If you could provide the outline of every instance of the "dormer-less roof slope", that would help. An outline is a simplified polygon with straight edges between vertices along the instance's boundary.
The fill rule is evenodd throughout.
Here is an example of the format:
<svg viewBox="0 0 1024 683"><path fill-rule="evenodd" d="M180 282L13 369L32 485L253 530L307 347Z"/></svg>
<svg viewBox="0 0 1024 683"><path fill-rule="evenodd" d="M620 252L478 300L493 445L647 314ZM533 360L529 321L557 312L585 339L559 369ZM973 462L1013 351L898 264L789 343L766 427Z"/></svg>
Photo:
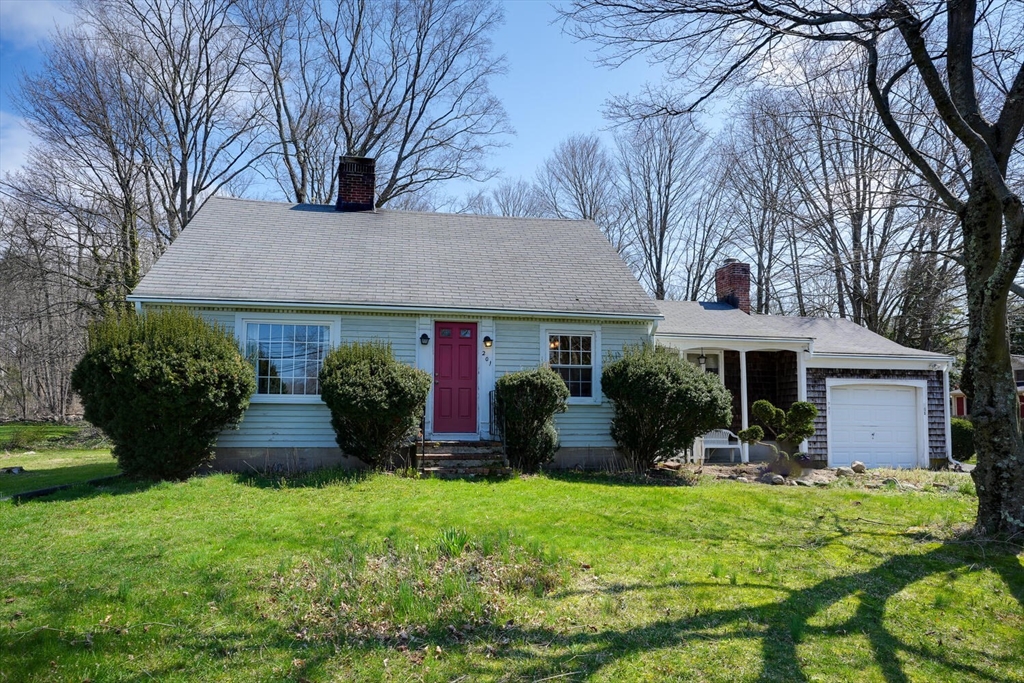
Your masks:
<svg viewBox="0 0 1024 683"><path fill-rule="evenodd" d="M905 347L846 319L790 316L749 315L727 304L685 301L662 301L658 304L666 319L659 324L657 335L709 338L774 339L799 341L812 340L814 353L818 355L880 356L948 360L949 356Z"/></svg>
<svg viewBox="0 0 1024 683"><path fill-rule="evenodd" d="M135 301L373 307L385 309L430 309L526 313L587 314L649 320L661 318L658 310L593 222L514 218L399 211L337 213L333 207L212 198L142 280L129 299Z"/></svg>

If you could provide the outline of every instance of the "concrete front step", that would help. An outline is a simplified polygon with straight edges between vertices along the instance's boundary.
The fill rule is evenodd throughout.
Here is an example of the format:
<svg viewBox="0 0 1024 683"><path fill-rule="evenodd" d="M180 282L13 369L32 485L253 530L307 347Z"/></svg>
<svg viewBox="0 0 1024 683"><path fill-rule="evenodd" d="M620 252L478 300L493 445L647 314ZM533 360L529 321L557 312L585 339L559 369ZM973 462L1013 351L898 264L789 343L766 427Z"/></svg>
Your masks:
<svg viewBox="0 0 1024 683"><path fill-rule="evenodd" d="M480 458L465 458L459 457L451 458L447 458L432 456L420 456L418 463L421 468L430 467L452 468L465 467L504 467L506 464L504 458L498 457L484 459Z"/></svg>
<svg viewBox="0 0 1024 683"><path fill-rule="evenodd" d="M432 445L428 443L423 450L427 454L439 453L442 454L454 454L452 453L471 455L481 454L486 455L503 452L501 446L472 446L453 444L444 444Z"/></svg>

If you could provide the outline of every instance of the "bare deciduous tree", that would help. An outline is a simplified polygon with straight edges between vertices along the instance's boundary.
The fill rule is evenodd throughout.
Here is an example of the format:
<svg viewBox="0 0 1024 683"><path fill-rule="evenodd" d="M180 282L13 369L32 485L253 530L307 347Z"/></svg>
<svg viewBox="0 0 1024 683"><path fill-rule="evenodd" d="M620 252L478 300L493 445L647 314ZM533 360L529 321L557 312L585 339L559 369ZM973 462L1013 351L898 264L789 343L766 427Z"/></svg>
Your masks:
<svg viewBox="0 0 1024 683"><path fill-rule="evenodd" d="M348 0L316 2L312 0L246 0L240 12L252 31L261 55L258 70L262 87L271 103L269 119L283 190L295 201L321 203L333 201L337 154L376 157L378 174L378 207L405 194L419 194L425 187L456 178L485 180L494 176L485 163L487 153L500 144L502 136L511 132L503 106L490 92L490 79L505 72L503 58L491 55L491 34L504 18L500 7L489 0L423 0L419 2Z"/></svg>
<svg viewBox="0 0 1024 683"><path fill-rule="evenodd" d="M596 222L620 254L626 246L627 237L623 231L623 221L618 169L615 160L596 134L574 134L560 142L550 157L544 160L537 172L535 186L543 214L558 218L592 220Z"/></svg>
<svg viewBox="0 0 1024 683"><path fill-rule="evenodd" d="M700 192L700 178L707 149L706 135L681 117L659 117L641 120L630 125L618 139L624 206L624 221L630 237L629 246L634 256L634 266L640 279L657 299L669 298L673 278L683 257L683 242L678 238L691 200Z"/></svg>
<svg viewBox="0 0 1024 683"><path fill-rule="evenodd" d="M528 182L521 178L516 180L506 179L499 181L490 194L490 199L498 215L509 217L537 217L542 215L536 188Z"/></svg>
<svg viewBox="0 0 1024 683"><path fill-rule="evenodd" d="M828 45L827 59L836 66L858 52L866 57L867 69L862 83L885 129L901 153L960 222L968 315L967 359L961 385L971 402L979 466L972 473L978 493L977 528L990 533L1024 531L1024 450L1006 329L1008 295L1024 259L1024 206L1010 174L1024 122L1024 5L1010 0L979 3L975 0L853 0L840 4L823 1L795 3L788 0L736 3L729 0L579 0L563 13L577 37L595 39L611 49L612 59L648 52L665 61L680 83L691 85L696 96L681 105L671 102L653 103L655 111L686 111L736 83L790 69L796 49L809 40ZM952 139L970 163L963 185L948 182L935 162L909 134L894 105L893 90L910 80L921 84L942 126L938 134ZM643 103L626 109L641 116L652 107ZM997 92L998 97L979 97L985 89Z"/></svg>
<svg viewBox="0 0 1024 683"><path fill-rule="evenodd" d="M103 47L139 91L135 115L146 123L144 161L151 188L159 198L164 220L160 233L166 244L174 240L207 198L250 167L264 152L258 148L259 111L263 108L255 94L248 63L256 56L249 35L232 19L233 0L102 0L77 3L75 12L94 40Z"/></svg>

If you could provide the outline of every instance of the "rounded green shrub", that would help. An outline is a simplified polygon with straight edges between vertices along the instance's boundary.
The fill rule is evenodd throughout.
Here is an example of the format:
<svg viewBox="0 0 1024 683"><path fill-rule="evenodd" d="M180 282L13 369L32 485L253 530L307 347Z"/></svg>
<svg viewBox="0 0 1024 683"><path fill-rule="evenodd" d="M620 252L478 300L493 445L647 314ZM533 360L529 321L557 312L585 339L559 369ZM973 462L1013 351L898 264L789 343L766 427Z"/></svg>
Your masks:
<svg viewBox="0 0 1024 683"><path fill-rule="evenodd" d="M605 366L602 377L602 390L614 403L614 415L611 425L611 434L633 470L643 474L659 459L671 457L692 446L695 437L731 423L731 396L717 377L705 372L663 347L643 345L625 348L621 358Z"/></svg>
<svg viewBox="0 0 1024 683"><path fill-rule="evenodd" d="M431 384L430 374L400 362L394 358L390 344L379 342L356 343L339 345L327 354L320 372L321 397L331 411L331 420L339 447L347 454L359 458L374 468L381 468L396 454L409 434L418 426Z"/></svg>
<svg viewBox="0 0 1024 683"><path fill-rule="evenodd" d="M958 461L964 461L968 460L974 456L975 452L973 436L974 427L970 420L963 418L953 417L951 420L951 429L952 457Z"/></svg>
<svg viewBox="0 0 1024 683"><path fill-rule="evenodd" d="M543 465L551 460L558 447L558 436L553 419L555 414L566 410L569 391L561 377L549 368L543 367L537 369L508 373L497 379L495 391L496 417L510 464L515 468L525 472L536 472Z"/></svg>
<svg viewBox="0 0 1024 683"><path fill-rule="evenodd" d="M128 314L110 317L89 326L87 352L72 373L72 387L82 399L86 419L103 430L113 444L112 452L125 475L155 479L182 479L212 459L217 433L240 422L256 386L252 364L244 358L231 334L181 308L141 315Z"/></svg>

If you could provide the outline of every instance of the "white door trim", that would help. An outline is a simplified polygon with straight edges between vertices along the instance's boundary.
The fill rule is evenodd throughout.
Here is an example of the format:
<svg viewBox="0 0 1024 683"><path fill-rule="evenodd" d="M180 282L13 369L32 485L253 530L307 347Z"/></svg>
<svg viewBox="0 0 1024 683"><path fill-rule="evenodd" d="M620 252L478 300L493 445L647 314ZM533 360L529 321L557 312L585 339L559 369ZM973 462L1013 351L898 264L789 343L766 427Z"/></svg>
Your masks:
<svg viewBox="0 0 1024 683"><path fill-rule="evenodd" d="M494 351L500 341L495 339L495 328L493 318L478 318L454 316L420 316L418 320L415 335L415 342L417 349L417 367L427 372L433 380L434 372L434 337L436 322L458 322L475 323L477 327L477 433L434 433L433 428L433 406L434 400L433 383L427 399L424 430L426 440L451 441L465 441L486 440L490 439L490 393L494 388L495 377L494 366ZM494 340L492 348L484 348L482 339L488 335ZM421 334L428 334L429 343L425 345L420 343Z"/></svg>
<svg viewBox="0 0 1024 683"><path fill-rule="evenodd" d="M832 404L832 388L838 386L877 386L881 385L910 387L916 389L916 402L915 413L917 417L917 466L926 468L930 465L928 450L929 439L927 413L928 406L927 397L928 384L926 380L910 379L826 378L826 442L828 467L833 467L832 428L833 409Z"/></svg>

